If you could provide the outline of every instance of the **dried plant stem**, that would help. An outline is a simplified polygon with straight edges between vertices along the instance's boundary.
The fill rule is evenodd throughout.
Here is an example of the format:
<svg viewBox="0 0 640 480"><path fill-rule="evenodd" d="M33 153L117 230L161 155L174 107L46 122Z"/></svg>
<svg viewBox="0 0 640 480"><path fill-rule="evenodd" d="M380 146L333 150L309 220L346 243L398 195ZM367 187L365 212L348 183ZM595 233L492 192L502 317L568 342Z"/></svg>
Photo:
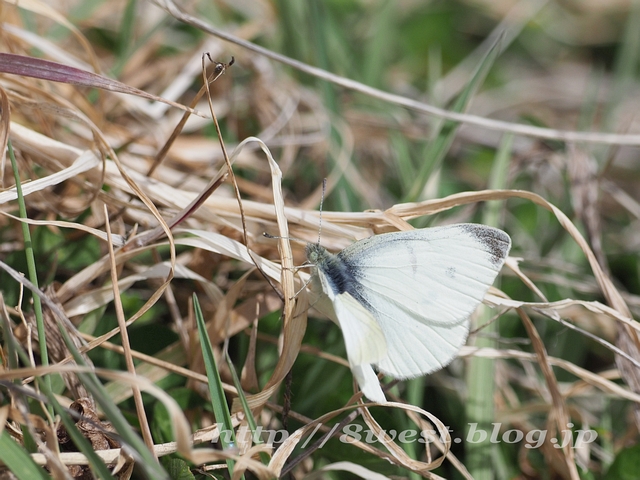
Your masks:
<svg viewBox="0 0 640 480"><path fill-rule="evenodd" d="M109 256L111 263L110 268L112 284L114 291L114 306L116 311L125 359L128 371L132 376L136 377L136 370L131 353L131 349L125 316L119 289L118 282L117 265L115 259L115 253L111 239L111 228L109 218L109 213L106 205L104 205L105 226L108 238ZM154 444L143 402L140 388L134 383L132 387L133 396L144 441L151 453L155 455L154 448Z"/></svg>

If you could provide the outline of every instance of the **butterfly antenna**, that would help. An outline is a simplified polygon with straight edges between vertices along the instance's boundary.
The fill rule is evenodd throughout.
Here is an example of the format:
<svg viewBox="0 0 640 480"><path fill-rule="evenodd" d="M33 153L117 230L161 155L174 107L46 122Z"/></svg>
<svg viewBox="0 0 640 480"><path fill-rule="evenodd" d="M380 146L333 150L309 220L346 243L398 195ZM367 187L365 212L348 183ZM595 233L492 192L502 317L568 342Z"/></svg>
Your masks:
<svg viewBox="0 0 640 480"><path fill-rule="evenodd" d="M326 188L327 183L327 179L325 177L323 180L322 187L322 191L320 204L319 209L319 229L318 240L317 244L320 245L321 236L322 222L322 214L324 199Z"/></svg>
<svg viewBox="0 0 640 480"><path fill-rule="evenodd" d="M272 235L267 232L263 232L263 237L271 239L286 239L300 243L304 245L305 245L309 243L305 240L294 237L285 237Z"/></svg>

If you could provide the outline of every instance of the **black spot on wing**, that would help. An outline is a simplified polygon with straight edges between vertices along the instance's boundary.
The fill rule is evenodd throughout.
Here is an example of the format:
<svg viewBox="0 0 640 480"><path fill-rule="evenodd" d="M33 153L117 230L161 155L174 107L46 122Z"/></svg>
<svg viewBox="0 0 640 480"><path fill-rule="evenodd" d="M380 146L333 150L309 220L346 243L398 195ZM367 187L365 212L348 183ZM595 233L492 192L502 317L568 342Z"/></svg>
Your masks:
<svg viewBox="0 0 640 480"><path fill-rule="evenodd" d="M456 275L457 272L455 267L451 266L445 270L445 271L448 277L452 279L455 279Z"/></svg>
<svg viewBox="0 0 640 480"><path fill-rule="evenodd" d="M414 250L411 244L409 243L404 247L408 250L410 258L410 265L411 265L414 276L417 274L418 262L418 260Z"/></svg>

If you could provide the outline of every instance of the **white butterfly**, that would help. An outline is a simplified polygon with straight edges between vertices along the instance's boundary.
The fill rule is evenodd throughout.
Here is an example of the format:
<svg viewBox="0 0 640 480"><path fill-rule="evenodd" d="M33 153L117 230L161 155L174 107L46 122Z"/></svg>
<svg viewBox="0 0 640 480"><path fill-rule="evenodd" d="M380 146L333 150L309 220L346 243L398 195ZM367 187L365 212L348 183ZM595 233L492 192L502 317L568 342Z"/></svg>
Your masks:
<svg viewBox="0 0 640 480"><path fill-rule="evenodd" d="M370 400L382 403L387 401L372 367L394 378L402 379L419 376L441 369L453 359L466 340L469 328L468 319L480 303L502 267L510 249L511 238L501 230L477 224L459 224L377 235L358 241L334 256L318 244L308 244L306 250L307 258L314 267L310 288L319 298L314 306L336 322L342 329L350 367L364 395Z"/></svg>

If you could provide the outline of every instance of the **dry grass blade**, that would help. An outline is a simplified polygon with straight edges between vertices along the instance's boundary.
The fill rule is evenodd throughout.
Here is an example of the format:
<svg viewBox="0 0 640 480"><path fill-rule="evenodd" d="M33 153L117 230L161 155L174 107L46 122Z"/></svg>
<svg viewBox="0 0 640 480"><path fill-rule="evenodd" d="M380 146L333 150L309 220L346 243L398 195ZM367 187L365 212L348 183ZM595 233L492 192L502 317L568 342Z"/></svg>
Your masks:
<svg viewBox="0 0 640 480"><path fill-rule="evenodd" d="M8 97L4 89L0 87L0 107L2 114L0 119L1 123L0 134L0 145L2 148L2 155L0 159L0 165L4 166L6 163L7 147L9 138L10 120L10 106ZM0 173L0 185L4 187L4 167Z"/></svg>
<svg viewBox="0 0 640 480"><path fill-rule="evenodd" d="M109 239L109 254L114 297L114 304L119 325L119 332L121 336L128 373L135 378L136 374L135 368L131 354L131 349L123 307L118 286L118 281L117 268L115 260L115 252L111 240L111 229L108 217L108 211L105 204L104 211L107 219L106 226L106 232ZM132 390L143 438L148 448L153 452L153 440L144 407L140 390L136 383L132 383Z"/></svg>
<svg viewBox="0 0 640 480"><path fill-rule="evenodd" d="M23 190L24 195L28 195L59 184L66 180L81 174L100 165L100 161L92 151L85 151L78 157L72 165L56 173L29 183ZM17 198L17 193L15 188L0 193L0 204L12 201Z"/></svg>
<svg viewBox="0 0 640 480"><path fill-rule="evenodd" d="M351 410L355 407L343 407L343 408L327 413L321 417L307 424L293 433L284 441L273 455L269 464L270 469L275 473L276 477L279 477L285 466L285 463L292 453L297 444L303 439L306 434L313 430L314 434L317 426L325 423L340 414Z"/></svg>
<svg viewBox="0 0 640 480"><path fill-rule="evenodd" d="M67 17L45 3L32 0L8 0L4 3L15 5L21 8L50 19L70 30L82 47L95 71L99 71L98 60L90 43L82 33Z"/></svg>
<svg viewBox="0 0 640 480"><path fill-rule="evenodd" d="M544 345L538 333L530 319L522 309L518 309L517 311L528 333L537 356L539 365L545 378L553 402L554 408L551 414L555 421L558 432L564 430L569 423L569 415L563 398L559 390L557 380L551 368ZM574 453L571 446L567 445L563 447L566 470L572 480L579 480L580 476L575 464Z"/></svg>
<svg viewBox="0 0 640 480"><path fill-rule="evenodd" d="M159 6L181 21L234 44L297 69L305 73L330 82L342 87L359 92L380 100L440 118L478 126L487 129L534 137L541 139L551 139L574 143L580 142L587 143L597 143L619 145L640 145L640 135L607 134L609 133L564 131L502 121L487 118L475 115L456 113L401 96L379 90L350 79L333 74L327 71L304 63L274 52L230 34L184 12L170 0L152 0Z"/></svg>
<svg viewBox="0 0 640 480"><path fill-rule="evenodd" d="M92 87L114 92L138 96L149 100L162 102L179 109L189 111L193 114L207 118L204 114L190 109L178 103L151 94L106 77L66 65L33 57L6 53L0 53L0 72L26 77L30 77L57 82L86 87Z"/></svg>
<svg viewBox="0 0 640 480"><path fill-rule="evenodd" d="M342 471L350 473L360 478L365 478L371 480L391 480L389 477L368 469L360 465L350 462L337 462L322 467L304 478L311 480L319 478L324 478L325 472L338 471Z"/></svg>
<svg viewBox="0 0 640 480"><path fill-rule="evenodd" d="M272 177L272 183L276 221L278 225L280 237L280 250L282 267L280 280L282 285L284 302L283 319L283 333L284 339L281 356L271 377L261 392L246 398L252 409L263 405L276 390L291 368L299 352L306 326L306 318L308 307L308 301L306 291L299 292L295 289L293 256L289 242L288 225L284 210L284 202L281 189L282 173L266 145L258 139L249 137L238 146L238 152L247 142L254 141L258 143L268 159ZM251 255L252 260L256 262L255 255ZM238 409L240 405L235 404L234 410ZM265 275L269 273L261 269ZM259 263L255 264L260 268Z"/></svg>
<svg viewBox="0 0 640 480"><path fill-rule="evenodd" d="M640 403L640 395L625 389L611 380L606 378L602 375L596 374L585 369L577 366L571 362L558 358L547 356L550 365L559 367L573 374L580 379L586 384L596 387L604 392L612 394L636 403ZM461 356L468 356L473 355L497 359L499 358L506 359L510 358L529 361L534 363L538 361L538 357L534 354L508 349L499 350L487 348L469 347L463 347L460 353Z"/></svg>
<svg viewBox="0 0 640 480"><path fill-rule="evenodd" d="M436 427L437 431L433 434L435 446L442 451L442 456L431 461L425 462L415 460L409 457L403 449L385 432L374 418L366 407L362 409L363 417L367 425L371 428L375 435L392 455L395 461L399 465L410 470L423 474L427 473L441 465L447 456L451 447L451 440L449 432L446 426L436 417L432 414L418 407L411 405L395 403L384 405L393 408L397 408L425 416ZM427 441L425 448L427 451L427 457L429 460L429 454L428 450L429 444Z"/></svg>
<svg viewBox="0 0 640 480"><path fill-rule="evenodd" d="M32 225L49 226L54 227L74 229L88 233L104 241L108 241L106 232L81 224L71 222L48 220L41 220L23 219L10 214L9 213L0 211L0 214L17 221L23 222ZM125 245L125 239L122 235L112 234L110 238L114 246L121 247Z"/></svg>
<svg viewBox="0 0 640 480"><path fill-rule="evenodd" d="M150 178L152 176L154 171L160 166L174 142L182 131L191 113L190 111L186 111L174 129L171 135L157 154L154 161L147 174ZM205 92L209 93L209 83L214 81L224 73L229 64L223 64L218 62L213 74L209 78L205 78L205 84L195 96L190 105L190 109L194 108L199 100ZM213 108L210 102L210 109L213 113Z"/></svg>

